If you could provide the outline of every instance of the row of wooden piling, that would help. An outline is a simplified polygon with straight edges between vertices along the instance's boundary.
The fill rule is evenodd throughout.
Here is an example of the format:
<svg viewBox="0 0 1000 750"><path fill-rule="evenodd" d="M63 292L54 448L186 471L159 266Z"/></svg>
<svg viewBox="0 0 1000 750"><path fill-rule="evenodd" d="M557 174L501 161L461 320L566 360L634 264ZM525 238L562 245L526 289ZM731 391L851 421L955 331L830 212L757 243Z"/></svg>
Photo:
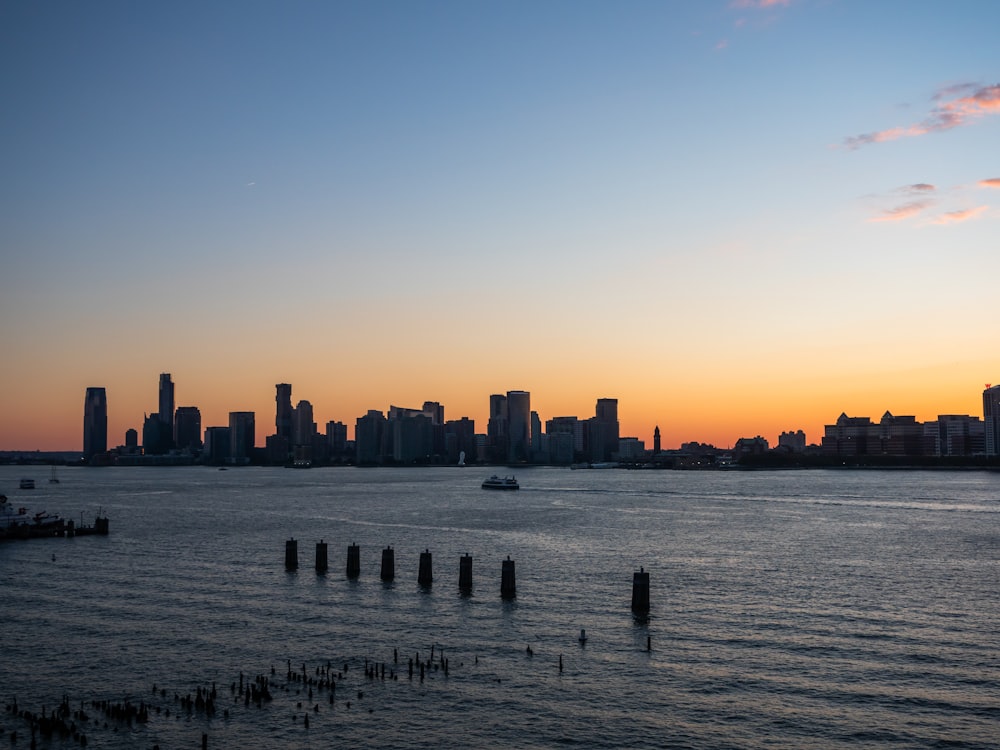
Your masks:
<svg viewBox="0 0 1000 750"><path fill-rule="evenodd" d="M649 573L642 568L633 574L632 610L637 613L648 613L650 609L650 596ZM515 562L509 556L502 561L500 594L502 598L512 598L516 596ZM418 570L418 585L429 588L433 582L432 567L432 555L428 548L420 554ZM380 580L391 583L395 577L395 553L391 545L382 550L380 573ZM459 560L459 589L464 592L472 591L472 557L466 553ZM360 578L360 548L355 542L347 547L346 577L350 579ZM328 545L324 540L316 542L315 567L318 574L325 574L329 568ZM285 568L289 571L298 570L298 541L292 538L285 542Z"/></svg>

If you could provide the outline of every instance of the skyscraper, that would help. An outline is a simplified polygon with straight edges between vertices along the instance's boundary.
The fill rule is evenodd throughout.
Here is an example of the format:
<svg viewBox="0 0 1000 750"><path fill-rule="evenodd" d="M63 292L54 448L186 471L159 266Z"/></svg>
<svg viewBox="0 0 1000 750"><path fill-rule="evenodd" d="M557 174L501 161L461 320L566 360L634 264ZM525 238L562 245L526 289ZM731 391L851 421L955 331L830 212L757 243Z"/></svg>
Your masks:
<svg viewBox="0 0 1000 750"><path fill-rule="evenodd" d="M251 411L245 412L229 412L229 456L232 463L241 464L249 463L255 447L255 413Z"/></svg>
<svg viewBox="0 0 1000 750"><path fill-rule="evenodd" d="M88 387L86 391L83 436L83 448L84 460L90 462L95 456L107 453L107 410L106 391L104 387Z"/></svg>
<svg viewBox="0 0 1000 750"><path fill-rule="evenodd" d="M488 460L495 462L501 462L507 459L507 427L508 421L507 398L504 394L492 394L489 398L489 417L487 427Z"/></svg>
<svg viewBox="0 0 1000 750"><path fill-rule="evenodd" d="M161 443L160 448L166 451L173 447L174 430L173 426L174 412L174 386L169 373L161 373L159 383L159 419L164 425L161 435Z"/></svg>
<svg viewBox="0 0 1000 750"><path fill-rule="evenodd" d="M187 407L177 407L174 420L174 430L173 439L175 448L184 451L197 451L201 446L201 417L199 408L191 406Z"/></svg>
<svg viewBox="0 0 1000 750"><path fill-rule="evenodd" d="M591 435L590 450L592 461L609 461L618 450L619 433L618 412L618 400L613 398L599 398L596 404L595 417L591 424L590 437Z"/></svg>
<svg viewBox="0 0 1000 750"><path fill-rule="evenodd" d="M531 440L530 393L525 391L508 391L507 396L507 419L508 443L507 462L512 463L519 463L531 460L530 446Z"/></svg>
<svg viewBox="0 0 1000 750"><path fill-rule="evenodd" d="M276 384L276 434L280 437L284 438L291 443L292 439L292 428L293 410L291 398L292 396L292 385L285 383Z"/></svg>
<svg viewBox="0 0 1000 750"><path fill-rule="evenodd" d="M985 429L985 451L988 456L1000 456L1000 386L987 386L983 393L983 405Z"/></svg>

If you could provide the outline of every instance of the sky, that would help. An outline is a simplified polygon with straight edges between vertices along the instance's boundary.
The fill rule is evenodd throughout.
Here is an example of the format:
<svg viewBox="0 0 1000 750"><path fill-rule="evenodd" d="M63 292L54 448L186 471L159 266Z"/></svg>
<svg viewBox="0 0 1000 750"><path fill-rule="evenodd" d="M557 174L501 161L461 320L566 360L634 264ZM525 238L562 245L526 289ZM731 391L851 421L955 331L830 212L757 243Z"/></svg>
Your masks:
<svg viewBox="0 0 1000 750"><path fill-rule="evenodd" d="M597 398L618 398L621 434L647 441L659 425L665 449L692 440L730 447L739 438L802 429L811 443L839 416L982 414L982 390L1000 379L1000 46L1000 4L991 0L786 0L411 2L80 2L8 0L0 12L0 450L81 450L85 388L107 388L110 446L157 408L159 373L172 373L177 406L199 406L203 427L228 424L229 411L256 411L257 444L274 431L275 383L291 383L293 403L308 399L321 430L330 419L353 425L367 410L441 402L447 419L472 418L485 433L490 394L526 389L540 418L593 415Z"/></svg>

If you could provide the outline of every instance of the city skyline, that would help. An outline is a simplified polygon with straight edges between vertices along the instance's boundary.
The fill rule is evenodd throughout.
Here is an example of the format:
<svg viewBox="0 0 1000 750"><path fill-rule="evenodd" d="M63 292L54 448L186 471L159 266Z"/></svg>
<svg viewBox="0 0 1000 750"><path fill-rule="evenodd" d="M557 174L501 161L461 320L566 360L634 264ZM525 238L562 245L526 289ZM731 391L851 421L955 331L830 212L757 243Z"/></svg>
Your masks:
<svg viewBox="0 0 1000 750"><path fill-rule="evenodd" d="M523 389L542 418L590 413L597 398L617 397L622 434L651 442L656 425L665 449L691 440L726 447L742 437L803 429L813 444L836 414L982 415L982 387L1000 379L1000 355L992 313L1000 261L996 240L1000 209L1000 88L993 30L1000 24L1000 5L982 0L950 4L793 0L605 4L587 1L550 3L214 4L194 6L14 2L0 7L0 82L9 114L0 124L5 169L0 176L0 344L0 450L79 450L81 397L89 386L106 389L109 445L160 408L148 373L173 373L176 406L199 406L203 425L227 425L229 411L255 411L258 431L270 435L275 383L289 383L314 406L316 423L353 422L368 409L440 401L451 419L467 416L484 429L491 394Z"/></svg>

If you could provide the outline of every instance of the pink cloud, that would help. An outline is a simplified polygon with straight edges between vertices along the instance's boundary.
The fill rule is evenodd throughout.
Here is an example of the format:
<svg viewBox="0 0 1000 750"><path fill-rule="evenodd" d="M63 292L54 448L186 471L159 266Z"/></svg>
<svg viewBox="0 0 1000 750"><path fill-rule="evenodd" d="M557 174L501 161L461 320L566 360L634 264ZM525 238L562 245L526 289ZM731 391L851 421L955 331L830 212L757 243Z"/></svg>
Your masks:
<svg viewBox="0 0 1000 750"><path fill-rule="evenodd" d="M901 221L916 215L932 204L928 201L913 201L884 211L878 216L870 218L868 222L890 222Z"/></svg>
<svg viewBox="0 0 1000 750"><path fill-rule="evenodd" d="M1000 178L987 178L979 181L978 185L981 187L990 188L1000 188Z"/></svg>
<svg viewBox="0 0 1000 750"><path fill-rule="evenodd" d="M958 84L935 94L934 99L939 100L945 96L954 96L960 92L972 91L971 94L950 99L934 107L928 116L921 122L903 127L896 127L846 138L843 143L846 148L854 150L866 145L950 130L989 114L1000 113L1000 84L982 87L977 87L972 84Z"/></svg>
<svg viewBox="0 0 1000 750"><path fill-rule="evenodd" d="M987 210L987 206L983 205L975 208L948 212L936 218L933 223L939 225L943 225L967 221L975 218L982 213Z"/></svg>

